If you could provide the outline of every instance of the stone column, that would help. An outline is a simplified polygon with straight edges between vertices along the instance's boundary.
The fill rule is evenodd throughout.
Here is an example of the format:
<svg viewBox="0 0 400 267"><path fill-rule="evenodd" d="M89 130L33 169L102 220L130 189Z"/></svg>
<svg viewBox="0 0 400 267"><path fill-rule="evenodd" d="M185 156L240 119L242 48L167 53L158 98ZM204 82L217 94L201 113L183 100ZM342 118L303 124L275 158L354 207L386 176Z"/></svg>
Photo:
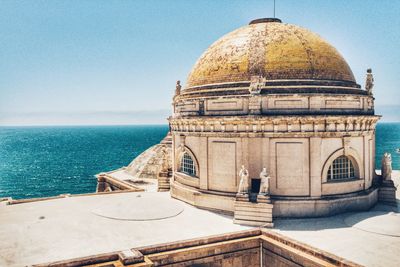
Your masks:
<svg viewBox="0 0 400 267"><path fill-rule="evenodd" d="M321 151L322 139L319 137L311 137L310 140L309 158L310 166L310 196L313 197L320 197L321 195L321 184L322 180L321 173L323 163L321 159Z"/></svg>

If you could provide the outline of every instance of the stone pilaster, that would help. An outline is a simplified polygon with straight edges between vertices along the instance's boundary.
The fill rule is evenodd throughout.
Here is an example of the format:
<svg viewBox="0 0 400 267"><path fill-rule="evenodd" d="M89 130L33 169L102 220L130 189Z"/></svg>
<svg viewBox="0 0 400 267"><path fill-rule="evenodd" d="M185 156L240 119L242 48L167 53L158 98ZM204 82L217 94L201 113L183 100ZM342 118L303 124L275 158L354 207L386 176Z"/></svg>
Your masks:
<svg viewBox="0 0 400 267"><path fill-rule="evenodd" d="M309 149L310 157L310 196L313 197L320 197L321 195L321 145L322 139L318 137L314 137L310 138L310 151Z"/></svg>
<svg viewBox="0 0 400 267"><path fill-rule="evenodd" d="M253 115L261 114L261 97L256 95L249 97L249 113Z"/></svg>
<svg viewBox="0 0 400 267"><path fill-rule="evenodd" d="M208 190L208 138L206 137L200 137L200 141L199 139L201 149L199 151L199 162L201 162L204 164L200 164L199 168L200 178L200 188L206 190Z"/></svg>

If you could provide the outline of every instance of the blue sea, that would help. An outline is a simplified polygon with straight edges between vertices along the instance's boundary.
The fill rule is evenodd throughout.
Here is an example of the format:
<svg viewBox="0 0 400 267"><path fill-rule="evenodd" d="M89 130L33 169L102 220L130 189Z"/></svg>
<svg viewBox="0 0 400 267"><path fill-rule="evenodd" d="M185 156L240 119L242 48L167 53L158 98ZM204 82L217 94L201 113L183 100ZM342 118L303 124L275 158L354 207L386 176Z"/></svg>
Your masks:
<svg viewBox="0 0 400 267"><path fill-rule="evenodd" d="M127 165L137 156L149 147L160 142L168 132L168 125L160 126L90 126L58 127L0 127L0 197L10 196L15 199L51 196L67 193L73 194L95 192L97 181L94 175L104 171L109 171Z"/></svg>
<svg viewBox="0 0 400 267"><path fill-rule="evenodd" d="M100 172L112 170L127 165L137 156L149 147L157 143L167 134L168 126L104 126L60 127L0 127L0 197L10 196L15 199L51 196L67 193L77 194L95 192L97 183L94 175ZM400 147L400 123L381 123L377 125L376 136L376 167L380 168L380 158L385 151L392 153L393 169L400 169L400 154L396 153L395 149Z"/></svg>

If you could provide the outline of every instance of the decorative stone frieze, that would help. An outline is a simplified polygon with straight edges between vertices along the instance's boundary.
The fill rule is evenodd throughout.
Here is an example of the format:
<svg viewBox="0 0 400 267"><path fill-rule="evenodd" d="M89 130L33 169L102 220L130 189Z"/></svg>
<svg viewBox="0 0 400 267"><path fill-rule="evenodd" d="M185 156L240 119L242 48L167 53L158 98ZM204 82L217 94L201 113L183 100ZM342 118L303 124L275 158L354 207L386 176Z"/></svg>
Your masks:
<svg viewBox="0 0 400 267"><path fill-rule="evenodd" d="M277 117L253 116L255 117L202 117L180 118L170 118L169 121L172 132L195 133L219 132L224 133L247 133L251 132L256 133L294 133L298 132L303 133L311 132L316 133L323 133L331 132L348 133L363 131L375 131L376 123L379 119L379 116L356 116L346 117L342 116L308 117L293 116Z"/></svg>

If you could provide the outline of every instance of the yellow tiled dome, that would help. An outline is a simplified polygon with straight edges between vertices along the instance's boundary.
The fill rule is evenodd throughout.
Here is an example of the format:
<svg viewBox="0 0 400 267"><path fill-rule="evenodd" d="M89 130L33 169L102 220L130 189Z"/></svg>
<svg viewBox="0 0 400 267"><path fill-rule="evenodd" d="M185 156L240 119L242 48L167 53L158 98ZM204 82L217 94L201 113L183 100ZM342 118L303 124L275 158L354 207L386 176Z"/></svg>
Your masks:
<svg viewBox="0 0 400 267"><path fill-rule="evenodd" d="M306 29L293 25L281 23L279 19L259 19L224 36L209 47L197 61L187 79L186 89L208 85L243 82L250 81L252 76L261 75L265 77L267 81L301 80L303 84L308 80L317 81L339 81L356 85L354 75L346 62L336 49L316 34Z"/></svg>

